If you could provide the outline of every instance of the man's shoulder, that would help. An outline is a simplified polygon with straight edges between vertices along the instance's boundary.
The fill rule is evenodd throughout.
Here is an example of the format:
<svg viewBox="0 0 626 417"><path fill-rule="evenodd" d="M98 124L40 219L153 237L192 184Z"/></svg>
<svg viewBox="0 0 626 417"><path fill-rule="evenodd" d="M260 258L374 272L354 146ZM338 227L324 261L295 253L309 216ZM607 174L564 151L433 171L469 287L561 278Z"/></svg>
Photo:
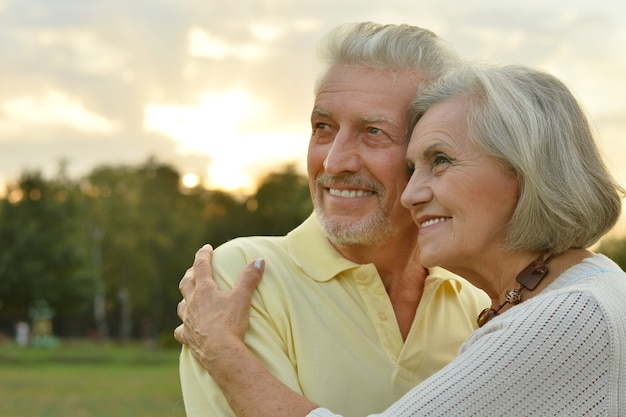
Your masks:
<svg viewBox="0 0 626 417"><path fill-rule="evenodd" d="M225 262L234 262L240 264L245 264L259 258L263 258L267 260L281 255L287 251L287 241L286 236L248 236L246 237L239 237L226 242L221 245L214 250L213 265Z"/></svg>
<svg viewBox="0 0 626 417"><path fill-rule="evenodd" d="M222 244L214 251L225 251L242 250L265 246L266 245L282 245L286 239L286 236L260 236L253 236L237 237Z"/></svg>
<svg viewBox="0 0 626 417"><path fill-rule="evenodd" d="M221 244L215 251L215 257L232 256L236 257L248 253L254 253L259 256L270 255L277 251L281 252L287 250L287 246L291 243L310 240L314 233L319 233L317 223L312 215L302 223L284 235L277 236L261 235L238 237Z"/></svg>
<svg viewBox="0 0 626 417"><path fill-rule="evenodd" d="M429 280L434 280L440 282L440 285L444 285L456 293L459 298L467 300L470 299L480 305L490 305L490 300L486 293L472 284L464 278L440 267L429 268Z"/></svg>

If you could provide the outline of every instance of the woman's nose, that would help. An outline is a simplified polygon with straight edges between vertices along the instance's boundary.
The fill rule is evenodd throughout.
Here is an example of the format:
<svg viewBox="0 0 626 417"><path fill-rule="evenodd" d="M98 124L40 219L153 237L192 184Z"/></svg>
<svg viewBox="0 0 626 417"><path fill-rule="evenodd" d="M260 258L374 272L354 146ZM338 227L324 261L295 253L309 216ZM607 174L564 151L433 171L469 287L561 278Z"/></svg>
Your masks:
<svg viewBox="0 0 626 417"><path fill-rule="evenodd" d="M417 171L414 171L411 176L401 196L401 204L406 208L410 210L415 208L421 204L428 202L432 199L432 189L427 184L426 177Z"/></svg>

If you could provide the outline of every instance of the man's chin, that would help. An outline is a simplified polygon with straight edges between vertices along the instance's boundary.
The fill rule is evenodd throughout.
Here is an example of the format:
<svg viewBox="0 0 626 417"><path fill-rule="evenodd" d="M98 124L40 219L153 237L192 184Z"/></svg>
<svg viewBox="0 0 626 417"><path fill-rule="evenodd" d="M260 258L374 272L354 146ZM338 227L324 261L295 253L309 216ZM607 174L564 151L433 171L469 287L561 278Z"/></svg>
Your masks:
<svg viewBox="0 0 626 417"><path fill-rule="evenodd" d="M319 222L326 236L333 245L340 247L365 246L379 246L385 243L392 237L397 234L397 228L390 222L388 218L383 216L367 217L341 216L329 215L316 208L315 212Z"/></svg>

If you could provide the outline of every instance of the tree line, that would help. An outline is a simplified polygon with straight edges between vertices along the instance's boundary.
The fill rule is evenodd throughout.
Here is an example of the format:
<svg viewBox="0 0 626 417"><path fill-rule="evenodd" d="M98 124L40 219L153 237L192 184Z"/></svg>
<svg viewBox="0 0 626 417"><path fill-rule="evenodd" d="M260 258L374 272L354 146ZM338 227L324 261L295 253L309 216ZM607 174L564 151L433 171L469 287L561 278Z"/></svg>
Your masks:
<svg viewBox="0 0 626 417"><path fill-rule="evenodd" d="M25 171L0 201L0 332L11 336L17 323L31 320L34 308L44 302L53 313L52 322L55 336L67 338L89 337L127 341L139 338L167 343L178 321L176 306L181 297L178 288L178 282L192 262L196 250L206 242L216 246L235 237L249 235L281 235L292 229L312 212L307 178L298 174L292 165L262 178L255 193L244 198L220 190L181 186L181 174L170 166L151 159L137 166L100 166L80 179L70 179L61 169L54 179L47 179L38 171Z"/></svg>
<svg viewBox="0 0 626 417"><path fill-rule="evenodd" d="M175 308L180 299L178 282L192 262L195 251L206 242L216 246L241 235L283 235L304 220L312 211L307 179L290 166L263 178L254 194L243 198L220 190L181 186L181 175L171 166L151 159L137 166L100 166L81 179L69 179L62 168L54 179L45 179L40 172L24 172L0 200L0 334L12 335L17 323L31 320L34 308L43 302L53 313L52 325L56 336L67 338L91 337L124 341L141 339L171 343L173 330L179 323ZM615 260L622 268L626 268L626 237L603 241L596 249Z"/></svg>

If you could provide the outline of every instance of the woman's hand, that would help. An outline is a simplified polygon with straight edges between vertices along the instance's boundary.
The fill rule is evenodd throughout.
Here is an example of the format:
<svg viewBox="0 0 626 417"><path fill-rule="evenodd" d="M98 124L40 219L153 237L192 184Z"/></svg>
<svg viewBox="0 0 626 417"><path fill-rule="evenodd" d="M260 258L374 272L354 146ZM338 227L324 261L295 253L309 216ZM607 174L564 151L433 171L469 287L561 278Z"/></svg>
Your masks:
<svg viewBox="0 0 626 417"><path fill-rule="evenodd" d="M262 276L265 264L263 260L257 260L249 264L242 272L233 289L229 292L225 292L219 289L212 277L211 261L213 250L210 245L205 245L196 253L193 266L187 270L179 285L183 299L178 305L177 312L183 323L175 329L174 334L177 341L186 345L195 358L199 361L210 371L211 362L219 355L242 342L248 325L249 313L252 295Z"/></svg>
<svg viewBox="0 0 626 417"><path fill-rule="evenodd" d="M211 261L212 247L207 244L197 252L192 268L188 269L180 283L179 287L184 299L179 303L177 311L183 323L175 329L174 336L179 342L186 345L193 355L211 375L221 388L228 402L238 417L303 417L318 406L291 390L265 369L256 357L242 342L247 328L252 295L262 276L265 264L261 259L246 265L233 289L228 293L220 290L212 277Z"/></svg>

